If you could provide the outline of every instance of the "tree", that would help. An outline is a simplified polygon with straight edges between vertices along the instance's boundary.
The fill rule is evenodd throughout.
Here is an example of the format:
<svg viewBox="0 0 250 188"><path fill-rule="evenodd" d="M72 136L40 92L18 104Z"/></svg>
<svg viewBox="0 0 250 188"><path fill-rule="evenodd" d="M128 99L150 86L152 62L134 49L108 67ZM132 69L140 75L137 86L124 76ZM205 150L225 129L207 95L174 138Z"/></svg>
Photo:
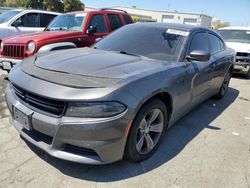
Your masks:
<svg viewBox="0 0 250 188"><path fill-rule="evenodd" d="M23 3L25 8L41 9L43 9L43 0L21 0L25 2Z"/></svg>
<svg viewBox="0 0 250 188"><path fill-rule="evenodd" d="M83 10L84 10L85 6L80 0L64 0L64 12L76 11Z"/></svg>
<svg viewBox="0 0 250 188"><path fill-rule="evenodd" d="M4 6L5 0L0 0L0 6Z"/></svg>
<svg viewBox="0 0 250 188"><path fill-rule="evenodd" d="M51 11L63 12L64 10L64 3L60 0L44 0L43 3L44 8Z"/></svg>
<svg viewBox="0 0 250 188"><path fill-rule="evenodd" d="M214 19L212 22L212 29L215 29L216 30L220 28L230 26L230 23L229 22L225 22L218 19Z"/></svg>
<svg viewBox="0 0 250 188"><path fill-rule="evenodd" d="M10 7L23 7L24 6L23 2L24 4L23 0L6 0L3 4L5 5L3 6Z"/></svg>

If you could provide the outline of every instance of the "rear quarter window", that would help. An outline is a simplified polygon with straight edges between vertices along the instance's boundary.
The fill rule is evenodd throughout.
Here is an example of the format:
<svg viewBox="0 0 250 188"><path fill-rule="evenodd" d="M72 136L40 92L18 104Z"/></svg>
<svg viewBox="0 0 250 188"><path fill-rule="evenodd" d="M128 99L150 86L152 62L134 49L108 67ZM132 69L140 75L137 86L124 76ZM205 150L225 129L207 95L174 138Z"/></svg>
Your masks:
<svg viewBox="0 0 250 188"><path fill-rule="evenodd" d="M126 24L131 24L132 22L132 20L130 16L128 15L123 15L124 20Z"/></svg>

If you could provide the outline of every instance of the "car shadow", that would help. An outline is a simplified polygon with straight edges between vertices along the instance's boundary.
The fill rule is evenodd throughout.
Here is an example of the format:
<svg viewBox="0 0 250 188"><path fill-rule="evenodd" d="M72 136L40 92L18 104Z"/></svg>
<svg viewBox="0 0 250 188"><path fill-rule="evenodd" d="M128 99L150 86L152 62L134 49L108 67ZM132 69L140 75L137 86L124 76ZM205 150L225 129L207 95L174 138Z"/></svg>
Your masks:
<svg viewBox="0 0 250 188"><path fill-rule="evenodd" d="M227 95L221 100L211 99L203 103L178 121L167 131L163 138L162 142L159 147L155 154L148 159L140 163L135 163L124 160L112 164L100 166L94 166L75 163L62 160L54 158L44 153L40 150L27 142L28 146L42 159L50 164L59 170L64 174L72 177L89 181L98 182L111 182L126 179L144 174L157 168L166 163L172 159L180 153L185 147L189 143L204 129L209 129L215 131L219 131L222 129L220 127L216 127L211 124L217 117L235 101L239 94L238 90L231 88L229 88Z"/></svg>

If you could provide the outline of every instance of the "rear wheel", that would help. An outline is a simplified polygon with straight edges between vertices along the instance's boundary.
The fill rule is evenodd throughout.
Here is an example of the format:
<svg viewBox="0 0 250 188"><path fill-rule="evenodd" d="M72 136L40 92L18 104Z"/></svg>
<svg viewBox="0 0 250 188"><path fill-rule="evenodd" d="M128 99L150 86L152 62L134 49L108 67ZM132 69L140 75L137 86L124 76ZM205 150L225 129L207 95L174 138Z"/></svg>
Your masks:
<svg viewBox="0 0 250 188"><path fill-rule="evenodd" d="M137 115L132 125L130 133L127 142L125 153L126 157L130 160L137 162L141 161L151 156L155 151L159 145L161 139L167 123L167 109L165 105L161 100L155 99L144 105Z"/></svg>
<svg viewBox="0 0 250 188"><path fill-rule="evenodd" d="M222 99L225 95L228 89L231 77L231 73L230 71L228 72L227 73L225 77L219 92L216 96L218 99Z"/></svg>

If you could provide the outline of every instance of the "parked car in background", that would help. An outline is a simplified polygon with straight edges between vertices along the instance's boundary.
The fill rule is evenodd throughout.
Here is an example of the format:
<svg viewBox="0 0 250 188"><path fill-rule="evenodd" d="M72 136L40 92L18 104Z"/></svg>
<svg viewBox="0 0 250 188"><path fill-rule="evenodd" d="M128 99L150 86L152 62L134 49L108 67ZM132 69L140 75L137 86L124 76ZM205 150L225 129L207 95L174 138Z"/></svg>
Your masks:
<svg viewBox="0 0 250 188"><path fill-rule="evenodd" d="M6 11L12 10L14 8L6 7L0 7L0 14L1 14Z"/></svg>
<svg viewBox="0 0 250 188"><path fill-rule="evenodd" d="M122 159L124 155L132 161L140 161L146 159L154 153L159 145L164 132L168 128L177 120L197 105L213 96L221 98L226 94L233 69L234 51L226 46L220 36L208 29L189 25L153 23L155 24L138 23L127 25L109 35L90 48L69 49L36 55L26 59L12 69L9 75L10 82L5 94L10 113L10 120L23 138L55 157L76 162L92 164L101 164L110 163Z"/></svg>
<svg viewBox="0 0 250 188"><path fill-rule="evenodd" d="M60 13L52 12L48 11L36 10L15 9L14 9L3 12L0 16L0 43L3 38L23 33L28 33L40 31L43 31L46 26L58 15L60 15Z"/></svg>
<svg viewBox="0 0 250 188"><path fill-rule="evenodd" d="M62 49L81 47L90 46L94 43L97 38L101 38L115 30L120 27L124 25L132 23L132 19L130 15L124 11L110 9L100 9L102 10L90 11L83 11L73 12L61 15L54 19L45 30L44 32L34 33L35 34L22 35L6 38L2 41L0 51L1 56L0 59L0 65L2 61L2 65L3 69L9 71L13 65L22 61L26 57L32 56L36 53L44 53L50 51Z"/></svg>
<svg viewBox="0 0 250 188"><path fill-rule="evenodd" d="M227 28L222 28L218 30L218 33L222 36L226 43L228 47L232 48L232 49L236 50L236 55L234 71L236 73L245 74L246 78L250 79L250 27L225 27Z"/></svg>

